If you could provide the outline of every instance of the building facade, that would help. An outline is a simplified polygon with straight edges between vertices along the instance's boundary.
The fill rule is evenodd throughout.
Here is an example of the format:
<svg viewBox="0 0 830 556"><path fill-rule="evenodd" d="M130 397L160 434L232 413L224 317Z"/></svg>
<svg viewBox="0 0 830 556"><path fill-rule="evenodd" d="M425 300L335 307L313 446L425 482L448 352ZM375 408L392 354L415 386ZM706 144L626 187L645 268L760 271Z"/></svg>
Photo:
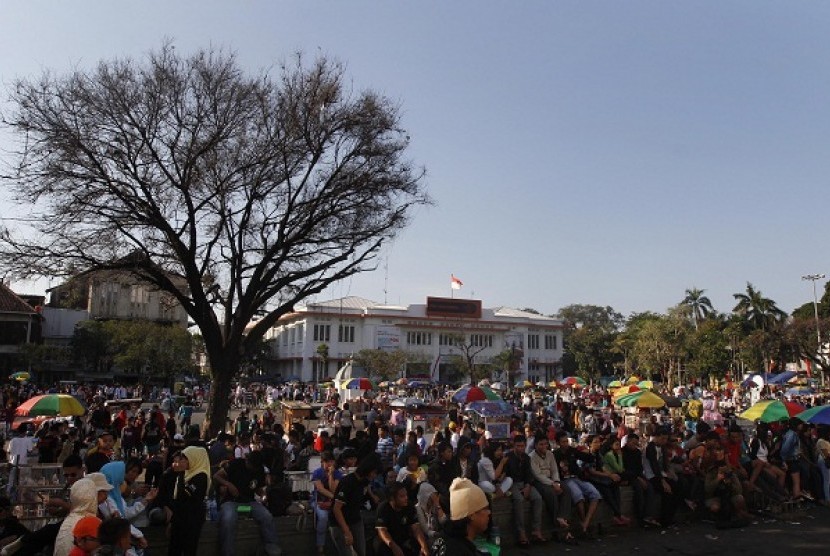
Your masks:
<svg viewBox="0 0 830 556"><path fill-rule="evenodd" d="M48 290L50 294L49 307L59 308L85 310L89 319L144 320L187 327L188 319L186 311L171 294L159 290L153 286L140 282L129 273L114 271L98 271L72 280ZM185 279L181 278L181 287L186 288Z"/></svg>
<svg viewBox="0 0 830 556"><path fill-rule="evenodd" d="M41 331L41 317L37 309L11 290L8 286L0 282L0 376L5 376L16 371L27 371L28 369L22 355L25 344L35 344L40 341Z"/></svg>
<svg viewBox="0 0 830 556"><path fill-rule="evenodd" d="M361 350L404 350L415 356L401 373L407 376L425 376L437 382L449 382L452 375L452 362L458 356L471 356L475 365L491 363L494 357L508 349L513 356L512 378L535 381L556 379L562 356L563 325L561 320L506 307L482 308L479 300L428 298L426 303L403 306L384 305L361 297L347 297L328 301L310 303L283 317L267 336L272 346L273 365L271 372L285 379L316 381L333 376L342 365ZM499 381L507 377L494 376Z"/></svg>

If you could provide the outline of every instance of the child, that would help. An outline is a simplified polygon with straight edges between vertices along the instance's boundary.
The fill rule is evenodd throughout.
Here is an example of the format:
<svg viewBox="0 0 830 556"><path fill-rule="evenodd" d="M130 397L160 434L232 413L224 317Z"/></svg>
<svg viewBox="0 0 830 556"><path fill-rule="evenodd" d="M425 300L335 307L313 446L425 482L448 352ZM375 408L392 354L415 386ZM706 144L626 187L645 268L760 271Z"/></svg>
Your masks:
<svg viewBox="0 0 830 556"><path fill-rule="evenodd" d="M117 517L113 517L102 521L98 530L98 538L100 546L95 553L96 556L118 556L134 554L131 548L131 533L129 521L123 518Z"/></svg>
<svg viewBox="0 0 830 556"><path fill-rule="evenodd" d="M73 529L74 545L68 556L90 556L99 547L98 530L102 520L95 516L88 516L78 520Z"/></svg>

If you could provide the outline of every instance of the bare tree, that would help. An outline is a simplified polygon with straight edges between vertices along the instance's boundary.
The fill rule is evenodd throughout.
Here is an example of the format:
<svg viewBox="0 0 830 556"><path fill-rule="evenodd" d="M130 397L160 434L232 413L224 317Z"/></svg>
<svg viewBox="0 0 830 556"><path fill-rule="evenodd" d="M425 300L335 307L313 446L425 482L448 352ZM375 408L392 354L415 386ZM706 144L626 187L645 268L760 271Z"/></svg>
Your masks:
<svg viewBox="0 0 830 556"><path fill-rule="evenodd" d="M398 106L372 91L354 92L347 87L343 65L321 57L308 64L299 55L273 75L267 71L247 76L233 55L213 49L182 57L170 44L140 60L101 61L95 69L17 81L11 89L12 110L1 120L20 140L4 178L24 210L33 214L28 228L0 230L0 268L18 277L69 276L103 269L124 270L174 296L201 330L213 378L206 435L222 429L229 409L229 389L242 360L269 328L300 301L353 274L373 269L381 245L407 224L414 207L431 202L423 189L423 171L404 158L409 137L401 127Z"/></svg>

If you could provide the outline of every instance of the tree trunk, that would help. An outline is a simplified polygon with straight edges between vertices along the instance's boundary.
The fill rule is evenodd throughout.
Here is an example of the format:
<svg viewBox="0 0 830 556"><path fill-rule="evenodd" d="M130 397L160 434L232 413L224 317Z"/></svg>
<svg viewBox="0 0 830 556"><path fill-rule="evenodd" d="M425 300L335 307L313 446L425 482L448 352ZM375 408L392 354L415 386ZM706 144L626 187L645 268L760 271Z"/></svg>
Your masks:
<svg viewBox="0 0 830 556"><path fill-rule="evenodd" d="M224 431L227 419L229 414L231 402L231 386L233 374L230 369L224 368L212 368L212 381L207 411L202 433L204 439L210 439L215 437L220 432Z"/></svg>

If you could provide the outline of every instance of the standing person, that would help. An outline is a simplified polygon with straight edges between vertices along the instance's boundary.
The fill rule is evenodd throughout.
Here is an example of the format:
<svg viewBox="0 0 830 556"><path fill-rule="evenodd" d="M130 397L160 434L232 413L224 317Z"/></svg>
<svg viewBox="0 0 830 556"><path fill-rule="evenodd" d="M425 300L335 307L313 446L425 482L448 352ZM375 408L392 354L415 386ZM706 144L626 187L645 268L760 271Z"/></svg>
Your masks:
<svg viewBox="0 0 830 556"><path fill-rule="evenodd" d="M210 465L207 451L202 447L190 446L183 449L177 462L177 470L184 473L179 473L176 478L171 499L169 500L170 508L168 515L169 534L168 556L196 556L201 532L205 519L205 500L210 484Z"/></svg>
<svg viewBox="0 0 830 556"><path fill-rule="evenodd" d="M105 431L98 436L97 445L88 451L86 455L85 465L87 473L98 472L103 466L111 461L113 456L114 450L113 450L115 442L113 432Z"/></svg>
<svg viewBox="0 0 830 556"><path fill-rule="evenodd" d="M334 455L326 450L321 456L321 467L314 471L311 478L314 486L314 495L312 503L316 518L316 543L318 554L324 555L329 521L329 515L333 502L335 492L343 475L336 467Z"/></svg>
<svg viewBox="0 0 830 556"><path fill-rule="evenodd" d="M379 458L375 455L370 455L360 462L354 472L347 475L340 481L336 490L329 521L331 534L338 551L339 556L351 556L352 550L359 556L366 556L366 546L364 524L361 513L368 485L377 476L380 465Z"/></svg>
<svg viewBox="0 0 830 556"><path fill-rule="evenodd" d="M344 444L350 440L351 436L351 432L354 426L353 416L348 403L344 403L340 413L339 426L339 436L341 440L341 444Z"/></svg>

